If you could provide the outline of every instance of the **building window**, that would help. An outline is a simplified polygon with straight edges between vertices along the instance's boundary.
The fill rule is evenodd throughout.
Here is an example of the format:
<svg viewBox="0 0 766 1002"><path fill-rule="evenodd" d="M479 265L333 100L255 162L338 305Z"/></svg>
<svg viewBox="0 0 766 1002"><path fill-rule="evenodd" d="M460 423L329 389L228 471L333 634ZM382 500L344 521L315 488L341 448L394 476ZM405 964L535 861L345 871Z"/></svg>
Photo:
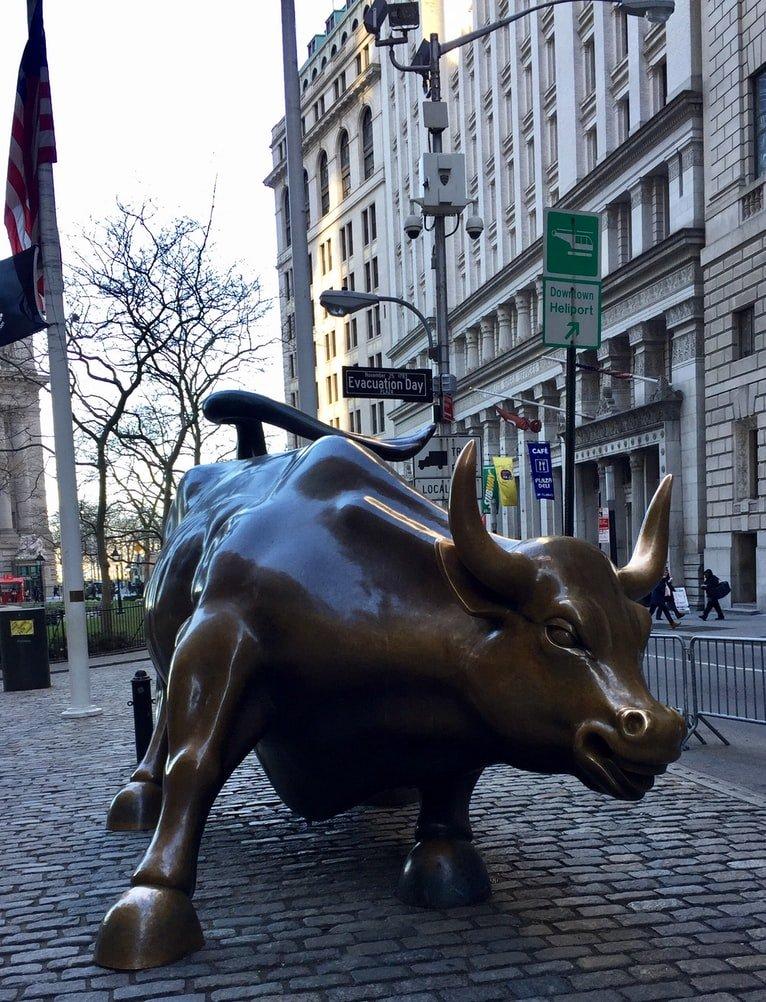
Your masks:
<svg viewBox="0 0 766 1002"><path fill-rule="evenodd" d="M358 409L349 411L349 429L352 433L361 434L361 410Z"/></svg>
<svg viewBox="0 0 766 1002"><path fill-rule="evenodd" d="M628 94L625 97L617 102L617 122L618 142L623 143L628 139L630 132L630 100Z"/></svg>
<svg viewBox="0 0 766 1002"><path fill-rule="evenodd" d="M617 204L617 237L618 267L628 262L632 256L632 215L631 204L628 200Z"/></svg>
<svg viewBox="0 0 766 1002"><path fill-rule="evenodd" d="M351 191L351 176L350 147L348 134L346 130L343 130L340 137L339 146L339 153L342 197L347 197Z"/></svg>
<svg viewBox="0 0 766 1002"><path fill-rule="evenodd" d="M670 231L670 204L669 181L666 176L661 175L654 178L653 195L653 210L654 216L653 221L654 239L656 243L666 239Z"/></svg>
<svg viewBox="0 0 766 1002"><path fill-rule="evenodd" d="M344 322L344 339L346 352L349 352L358 346L358 322L356 318L353 318Z"/></svg>
<svg viewBox="0 0 766 1002"><path fill-rule="evenodd" d="M366 247L377 238L377 231L376 208L374 203L362 212L363 234L363 242Z"/></svg>
<svg viewBox="0 0 766 1002"><path fill-rule="evenodd" d="M284 228L285 246L290 247L292 242L290 209L289 196L289 189L286 187L283 194L283 212Z"/></svg>
<svg viewBox="0 0 766 1002"><path fill-rule="evenodd" d="M340 229L341 254L341 260L346 261L352 256L354 251L353 244L353 224L350 222Z"/></svg>
<svg viewBox="0 0 766 1002"><path fill-rule="evenodd" d="M372 434L383 434L385 427L384 403L382 401L371 405L371 418Z"/></svg>
<svg viewBox="0 0 766 1002"><path fill-rule="evenodd" d="M663 59L655 65L652 71L652 83L654 110L656 113L666 106L668 93L667 68L667 61Z"/></svg>
<svg viewBox="0 0 766 1002"><path fill-rule="evenodd" d="M556 163L558 159L558 142L557 115L554 113L548 120L548 139L549 161L549 165Z"/></svg>
<svg viewBox="0 0 766 1002"><path fill-rule="evenodd" d="M733 315L734 338L736 358L743 358L753 355L755 350L754 335L754 307L752 305L737 311Z"/></svg>
<svg viewBox="0 0 766 1002"><path fill-rule="evenodd" d="M584 44L583 49L584 83L585 87L585 97L593 94L596 88L595 44L593 38L589 38Z"/></svg>
<svg viewBox="0 0 766 1002"><path fill-rule="evenodd" d="M361 127L363 158L363 172L365 180L369 179L373 174L375 167L374 142L373 133L373 120L371 108L365 108L361 121Z"/></svg>
<svg viewBox="0 0 766 1002"><path fill-rule="evenodd" d="M322 151L319 158L319 174L320 196L321 215L324 216L329 212L330 206L330 194L329 173L328 158L326 152Z"/></svg>
<svg viewBox="0 0 766 1002"><path fill-rule="evenodd" d="M284 273L284 287L285 297L288 302L292 299L292 269L287 269Z"/></svg>
<svg viewBox="0 0 766 1002"><path fill-rule="evenodd" d="M616 31L616 49L617 59L621 60L628 55L628 14L623 10L619 10L615 12L616 21L615 25Z"/></svg>
<svg viewBox="0 0 766 1002"><path fill-rule="evenodd" d="M335 331L333 330L325 334L325 361L328 362L334 359L337 353L336 348L336 338Z"/></svg>
<svg viewBox="0 0 766 1002"><path fill-rule="evenodd" d="M551 88L556 83L555 54L555 38L552 36L545 41L545 47L546 84L547 88Z"/></svg>
<svg viewBox="0 0 766 1002"><path fill-rule="evenodd" d="M332 270L333 266L332 251L332 243L331 238L324 243L320 245L320 262L322 275L325 275Z"/></svg>
<svg viewBox="0 0 766 1002"><path fill-rule="evenodd" d="M596 125L585 132L586 169L591 172L597 166L598 158L598 142Z"/></svg>
<svg viewBox="0 0 766 1002"><path fill-rule="evenodd" d="M749 489L748 498L757 498L760 496L759 485L759 459L758 436L758 428L754 427L749 430L748 435L748 485Z"/></svg>
<svg viewBox="0 0 766 1002"><path fill-rule="evenodd" d="M377 257L373 257L370 261L365 263L365 291L371 292L379 288L379 269Z"/></svg>
<svg viewBox="0 0 766 1002"><path fill-rule="evenodd" d="M754 76L754 125L755 177L759 178L766 175L766 67Z"/></svg>

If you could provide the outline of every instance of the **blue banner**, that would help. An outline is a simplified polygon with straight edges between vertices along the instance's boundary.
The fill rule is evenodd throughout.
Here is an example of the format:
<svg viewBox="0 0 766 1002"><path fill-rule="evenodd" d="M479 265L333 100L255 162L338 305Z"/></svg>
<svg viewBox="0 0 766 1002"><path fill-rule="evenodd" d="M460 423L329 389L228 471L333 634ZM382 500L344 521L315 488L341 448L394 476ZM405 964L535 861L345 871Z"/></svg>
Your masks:
<svg viewBox="0 0 766 1002"><path fill-rule="evenodd" d="M550 442L527 442L528 446L532 477L537 500L555 500Z"/></svg>

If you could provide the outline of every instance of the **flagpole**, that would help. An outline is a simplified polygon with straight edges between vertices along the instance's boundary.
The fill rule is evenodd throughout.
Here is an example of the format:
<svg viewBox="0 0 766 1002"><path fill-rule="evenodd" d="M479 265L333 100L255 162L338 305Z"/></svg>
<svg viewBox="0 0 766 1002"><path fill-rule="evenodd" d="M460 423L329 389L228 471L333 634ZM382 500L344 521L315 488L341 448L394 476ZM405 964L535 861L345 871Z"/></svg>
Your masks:
<svg viewBox="0 0 766 1002"><path fill-rule="evenodd" d="M59 507L64 602L70 687L70 701L62 716L69 718L80 718L98 715L103 711L92 703L82 560L82 542L80 529L69 371L66 344L66 330L63 293L63 275L60 241L57 221L53 169L51 164L41 164L38 169L40 236L45 295L46 317L48 324L48 349ZM30 26L37 0L27 0L28 22Z"/></svg>

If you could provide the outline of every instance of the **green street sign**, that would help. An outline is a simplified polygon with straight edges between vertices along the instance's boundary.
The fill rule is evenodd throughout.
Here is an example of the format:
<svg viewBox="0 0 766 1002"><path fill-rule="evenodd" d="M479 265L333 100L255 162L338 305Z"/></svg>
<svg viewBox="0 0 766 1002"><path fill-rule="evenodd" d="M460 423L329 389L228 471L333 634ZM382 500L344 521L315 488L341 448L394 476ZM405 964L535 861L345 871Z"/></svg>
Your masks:
<svg viewBox="0 0 766 1002"><path fill-rule="evenodd" d="M601 277L600 216L594 213L545 209L544 257L544 271L546 275L554 277L597 279Z"/></svg>
<svg viewBox="0 0 766 1002"><path fill-rule="evenodd" d="M574 347L578 349L597 348L601 342L601 283L597 281L574 281L545 276L543 280L544 293L543 312L543 344L548 347Z"/></svg>

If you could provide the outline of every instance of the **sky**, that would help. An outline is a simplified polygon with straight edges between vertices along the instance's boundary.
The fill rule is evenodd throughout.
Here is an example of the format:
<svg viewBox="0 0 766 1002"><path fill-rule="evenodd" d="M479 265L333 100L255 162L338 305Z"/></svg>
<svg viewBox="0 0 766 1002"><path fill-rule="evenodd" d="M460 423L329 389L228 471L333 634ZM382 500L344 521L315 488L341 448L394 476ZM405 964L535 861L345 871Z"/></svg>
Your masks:
<svg viewBox="0 0 766 1002"><path fill-rule="evenodd" d="M45 0L45 21L58 153L55 177L63 256L77 233L111 212L116 198L137 203L150 198L164 213L206 218L216 178L217 249L222 263L240 260L262 278L265 295L276 296L276 245L273 192L262 184L271 167L270 132L283 113L280 0L60 0ZM6 161L19 61L26 39L26 0L0 0L0 156ZM321 29L334 1L296 0L299 64L305 59L307 41ZM277 347L274 364L254 388L281 398L283 386ZM276 302L264 326L277 334L279 313ZM4 228L0 236L0 258L11 255ZM50 511L57 509L57 499L48 486Z"/></svg>

